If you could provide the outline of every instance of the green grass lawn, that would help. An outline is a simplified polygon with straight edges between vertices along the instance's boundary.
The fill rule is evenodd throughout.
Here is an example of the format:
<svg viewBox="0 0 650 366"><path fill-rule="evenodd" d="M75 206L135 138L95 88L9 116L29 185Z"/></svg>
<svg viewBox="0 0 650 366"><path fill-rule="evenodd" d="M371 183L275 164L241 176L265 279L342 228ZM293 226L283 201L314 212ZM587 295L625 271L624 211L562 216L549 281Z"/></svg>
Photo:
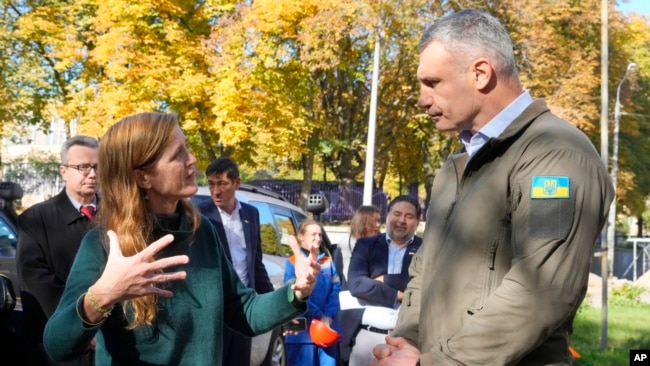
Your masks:
<svg viewBox="0 0 650 366"><path fill-rule="evenodd" d="M574 330L571 340L571 345L581 354L581 358L575 360L574 365L597 366L629 365L629 349L650 349L650 304L636 303L638 304L613 304L608 306L608 325L607 350L600 350L601 336L601 309L586 306L582 306L574 322Z"/></svg>

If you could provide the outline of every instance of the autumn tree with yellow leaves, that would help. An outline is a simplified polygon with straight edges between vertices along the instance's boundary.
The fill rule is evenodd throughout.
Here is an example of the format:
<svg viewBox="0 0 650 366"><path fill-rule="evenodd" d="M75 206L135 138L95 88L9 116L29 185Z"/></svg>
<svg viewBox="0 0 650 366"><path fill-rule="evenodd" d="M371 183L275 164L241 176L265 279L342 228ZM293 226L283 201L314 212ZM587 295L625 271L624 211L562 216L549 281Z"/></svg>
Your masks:
<svg viewBox="0 0 650 366"><path fill-rule="evenodd" d="M0 4L0 43L2 49L0 79L2 87L2 103L0 111L4 133L14 132L27 126L36 126L47 132L52 118L61 118L68 127L79 118L83 109L76 101L76 96L84 86L85 75L96 71L88 61L88 50L92 48L92 44L87 43L87 36L91 31L89 23L93 5L83 0L70 3L62 1L50 1L36 5L26 1L9 1L3 0Z"/></svg>
<svg viewBox="0 0 650 366"><path fill-rule="evenodd" d="M228 155L247 167L277 171L298 170L304 173L303 195L309 192L316 164L329 171L342 186L364 178L373 54L376 37L380 37L381 51L373 186L382 188L390 181L397 181L402 192L426 182L427 189L440 165L459 145L454 134L443 134L415 107L419 87L415 75L418 59L416 44L424 28L446 13L468 7L486 9L502 20L512 37L523 83L535 98L545 98L553 111L579 127L599 145L600 97L600 0L534 2L471 0L439 1L411 0L363 0L348 2L329 0L283 0L231 1L147 0L139 1L113 0L45 1L5 0L0 1L0 43L4 51L0 56L0 113L3 135L31 125L47 130L50 120L58 118L79 132L99 137L112 123L131 113L154 110L177 113L201 169L217 156ZM628 62L635 60L639 70L623 90L624 109L640 116L647 112L649 87L648 18L621 16L610 1L610 110L617 85ZM621 124L619 203L632 215L641 215L649 188L647 118L629 114Z"/></svg>
<svg viewBox="0 0 650 366"><path fill-rule="evenodd" d="M303 198L309 193L315 159L319 158L342 185L361 180L365 165L365 152L367 133L374 39L378 34L387 46L382 54L375 171L377 187L387 174L400 172L408 183L420 180L423 174L413 167L422 163L420 147L413 148L412 142L429 140L429 136L422 135L415 141L410 125L417 119L415 106L417 83L413 76L417 63L416 45L420 30L413 26L426 12L426 2L414 1L398 4L394 2L345 2L329 1L255 1L242 16L240 38L234 38L239 50L233 53L238 57L246 55L245 72L253 86L240 92L249 94L248 101L256 108L223 121L223 129L230 130L229 125L235 123L240 131L258 131L251 137L256 143L262 165L282 163L276 157L289 157L292 167L304 171ZM237 49L230 41L229 50Z"/></svg>
<svg viewBox="0 0 650 366"><path fill-rule="evenodd" d="M619 156L619 169L617 189L617 199L618 207L617 211L638 218L638 234L643 236L644 217L650 216L647 207L647 202L650 191L650 39L648 28L649 18L632 15L626 22L626 27L622 29L613 37L616 41L615 46L622 56L614 67L611 67L610 90L611 95L615 95L617 85L624 76L627 65L631 62L636 63L636 68L621 86L621 106Z"/></svg>

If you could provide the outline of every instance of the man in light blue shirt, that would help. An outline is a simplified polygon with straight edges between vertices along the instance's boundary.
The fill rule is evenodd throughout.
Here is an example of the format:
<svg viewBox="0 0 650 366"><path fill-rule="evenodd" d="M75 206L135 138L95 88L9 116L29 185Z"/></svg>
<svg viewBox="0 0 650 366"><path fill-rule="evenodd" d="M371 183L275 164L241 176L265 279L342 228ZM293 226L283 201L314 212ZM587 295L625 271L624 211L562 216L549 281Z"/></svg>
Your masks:
<svg viewBox="0 0 650 366"><path fill-rule="evenodd" d="M386 220L386 233L359 239L353 251L348 272L350 293L358 299L360 304L365 307L361 319L350 357L349 366L366 365L373 359L372 348L379 342L383 342L385 337L395 325L404 290L409 279L408 270L411 259L422 243L422 239L415 235L421 211L418 200L409 196L403 195L397 197L390 202Z"/></svg>

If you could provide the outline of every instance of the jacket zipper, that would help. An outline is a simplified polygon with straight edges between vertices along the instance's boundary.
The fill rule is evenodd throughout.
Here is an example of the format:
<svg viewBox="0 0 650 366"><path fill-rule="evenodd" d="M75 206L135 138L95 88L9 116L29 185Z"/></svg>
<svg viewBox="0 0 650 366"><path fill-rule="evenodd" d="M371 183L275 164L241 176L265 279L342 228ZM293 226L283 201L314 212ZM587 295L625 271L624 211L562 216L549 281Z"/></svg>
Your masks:
<svg viewBox="0 0 650 366"><path fill-rule="evenodd" d="M493 286L494 275L495 269L496 253L498 246L498 240L495 240L490 247L488 252L487 261L487 269L486 282L484 285L484 290L482 294L481 303L481 308L486 304L487 298L491 295Z"/></svg>
<svg viewBox="0 0 650 366"><path fill-rule="evenodd" d="M452 155L451 159L453 164L455 175L457 180L456 185L454 200L453 200L445 217L446 221L450 216L454 208L459 197L460 192L459 191L460 182L462 178L463 177L459 177L458 172L457 163L455 158L456 157Z"/></svg>

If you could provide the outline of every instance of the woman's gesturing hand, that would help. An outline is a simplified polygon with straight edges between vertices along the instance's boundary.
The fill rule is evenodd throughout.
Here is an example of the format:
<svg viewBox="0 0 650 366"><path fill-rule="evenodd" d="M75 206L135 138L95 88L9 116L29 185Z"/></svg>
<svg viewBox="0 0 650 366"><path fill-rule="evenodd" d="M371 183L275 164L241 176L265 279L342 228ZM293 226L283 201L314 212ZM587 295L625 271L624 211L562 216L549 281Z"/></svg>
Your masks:
<svg viewBox="0 0 650 366"><path fill-rule="evenodd" d="M109 239L110 249L105 270L97 282L92 287L95 298L102 298L104 304L112 305L119 302L146 295L152 295L169 298L173 296L173 292L161 288L160 284L172 281L186 279L186 271L166 272L162 271L167 268L189 263L189 257L185 255L174 256L155 260L155 255L168 245L173 242L173 235L169 234L157 240L140 252L130 257L125 257L122 252L117 234L110 229L107 233Z"/></svg>

